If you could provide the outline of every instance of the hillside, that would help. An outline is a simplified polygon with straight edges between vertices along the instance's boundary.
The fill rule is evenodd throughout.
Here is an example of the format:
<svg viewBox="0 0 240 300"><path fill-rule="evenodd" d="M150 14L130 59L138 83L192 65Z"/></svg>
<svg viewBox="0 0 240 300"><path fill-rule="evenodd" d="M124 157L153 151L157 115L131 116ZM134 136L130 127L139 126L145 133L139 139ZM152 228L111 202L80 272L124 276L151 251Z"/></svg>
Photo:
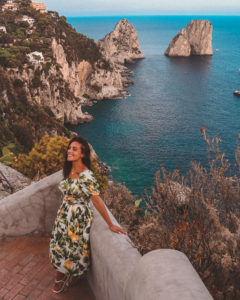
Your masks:
<svg viewBox="0 0 240 300"><path fill-rule="evenodd" d="M126 94L125 88L131 83L128 79L130 72L126 67L121 66L121 71L111 60L106 58L96 43L91 39L79 33L66 22L66 18L52 11L43 14L31 7L31 0L18 0L12 1L17 7L16 11L2 10L3 5L8 1L0 0L0 75L1 79L0 86L0 123L0 147L13 141L17 146L17 150L27 152L45 133L63 135L69 135L68 130L64 127L65 123L77 124L91 121L93 116L82 112L82 105L88 105L94 99L98 100L122 97Z"/></svg>

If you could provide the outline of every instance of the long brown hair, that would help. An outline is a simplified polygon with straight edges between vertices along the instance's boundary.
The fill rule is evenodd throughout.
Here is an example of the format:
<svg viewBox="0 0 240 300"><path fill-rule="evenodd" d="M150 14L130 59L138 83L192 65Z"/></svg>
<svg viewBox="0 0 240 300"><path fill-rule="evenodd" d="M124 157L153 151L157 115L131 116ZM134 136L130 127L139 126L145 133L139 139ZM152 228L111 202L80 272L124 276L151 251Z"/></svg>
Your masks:
<svg viewBox="0 0 240 300"><path fill-rule="evenodd" d="M83 164L89 169L91 170L90 153L90 148L87 141L82 137L80 136L74 136L70 141L68 145L67 150L65 155L65 159L63 169L63 173L64 179L68 178L72 167L72 162L68 161L67 160L67 152L72 142L78 142L81 146L81 150L84 155L84 156L82 159Z"/></svg>

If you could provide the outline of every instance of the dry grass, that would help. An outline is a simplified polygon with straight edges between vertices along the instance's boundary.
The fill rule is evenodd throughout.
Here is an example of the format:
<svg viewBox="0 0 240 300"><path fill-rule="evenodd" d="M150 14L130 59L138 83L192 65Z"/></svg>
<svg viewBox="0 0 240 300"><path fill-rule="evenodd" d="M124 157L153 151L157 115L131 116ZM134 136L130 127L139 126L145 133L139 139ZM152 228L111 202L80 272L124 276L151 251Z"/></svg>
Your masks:
<svg viewBox="0 0 240 300"><path fill-rule="evenodd" d="M211 293L214 299L240 299L240 208L240 180L239 176L240 158L240 148L237 144L236 157L237 164L233 169L235 174L228 177L230 166L224 154L220 154L219 144L222 140L216 137L211 140L206 136L205 127L201 131L203 137L208 144L210 151L214 156L208 169L203 168L200 164L194 163L186 176L181 176L177 170L169 172L162 166L160 171L155 174L155 180L150 196L145 190L142 200L144 207L140 208L134 204L136 200L124 186L111 184L105 195L105 201L119 222L127 227L129 236L142 254L157 248L171 248L184 252L188 257Z"/></svg>

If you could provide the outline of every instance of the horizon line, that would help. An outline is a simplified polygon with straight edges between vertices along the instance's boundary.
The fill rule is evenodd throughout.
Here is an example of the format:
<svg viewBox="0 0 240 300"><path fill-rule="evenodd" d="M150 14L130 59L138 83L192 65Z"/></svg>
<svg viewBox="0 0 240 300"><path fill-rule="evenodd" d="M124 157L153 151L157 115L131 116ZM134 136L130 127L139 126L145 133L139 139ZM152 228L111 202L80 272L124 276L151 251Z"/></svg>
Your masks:
<svg viewBox="0 0 240 300"><path fill-rule="evenodd" d="M185 11L171 11L155 12L147 11L143 12L137 11L129 11L123 12L125 11L116 12L112 11L107 12L102 11L96 12L89 12L87 11L83 13L84 12L59 12L61 13L65 16L70 17L109 17L130 16L240 16L240 10L236 11L220 11L222 10L211 11L187 10Z"/></svg>
<svg viewBox="0 0 240 300"><path fill-rule="evenodd" d="M139 15L141 14L125 14L107 15L77 15L63 14L67 17L104 17L121 17L125 16L132 17L139 17L162 16L202 16L200 17L209 16L217 16L234 17L240 17L240 13L238 14L145 14Z"/></svg>

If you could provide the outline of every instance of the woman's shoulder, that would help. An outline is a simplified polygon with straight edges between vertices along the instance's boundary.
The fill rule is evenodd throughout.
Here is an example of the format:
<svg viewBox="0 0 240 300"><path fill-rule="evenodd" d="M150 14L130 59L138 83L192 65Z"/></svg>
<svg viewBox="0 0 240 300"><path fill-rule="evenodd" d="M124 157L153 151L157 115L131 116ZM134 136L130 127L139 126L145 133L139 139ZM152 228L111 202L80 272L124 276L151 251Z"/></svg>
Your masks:
<svg viewBox="0 0 240 300"><path fill-rule="evenodd" d="M94 176L92 170L88 169L86 169L80 173L79 177L83 176L84 177L90 178Z"/></svg>

